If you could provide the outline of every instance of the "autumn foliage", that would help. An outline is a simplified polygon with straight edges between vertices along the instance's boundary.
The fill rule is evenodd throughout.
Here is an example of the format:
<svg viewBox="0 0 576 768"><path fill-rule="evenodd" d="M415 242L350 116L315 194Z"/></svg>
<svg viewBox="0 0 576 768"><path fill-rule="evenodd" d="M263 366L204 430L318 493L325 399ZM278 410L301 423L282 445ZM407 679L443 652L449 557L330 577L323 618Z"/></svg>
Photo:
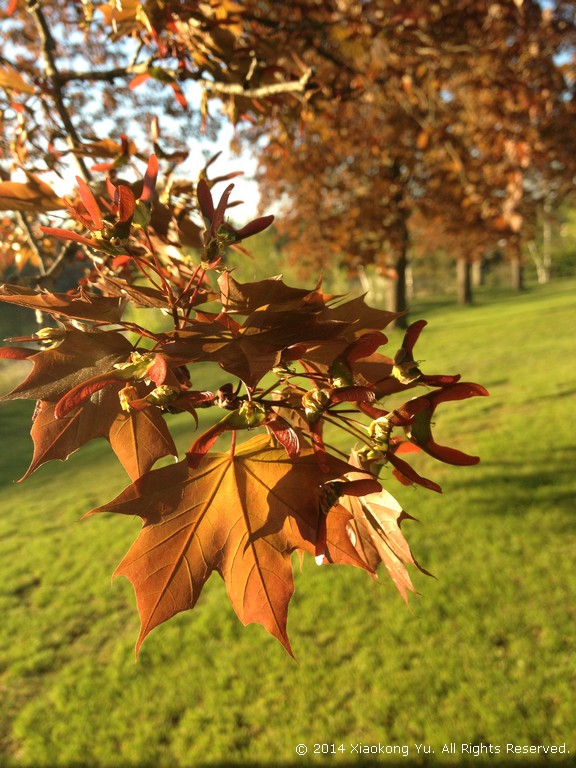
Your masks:
<svg viewBox="0 0 576 768"><path fill-rule="evenodd" d="M208 577L216 570L223 579L233 607L242 623L259 622L291 652L286 628L288 605L293 592L292 553L312 555L319 564L349 564L375 575L382 563L404 599L414 589L406 566L418 566L399 527L407 515L384 486L393 479L440 492L437 482L420 475L407 459L417 450L453 465L473 465L479 459L436 442L433 431L435 412L445 403L488 394L483 387L451 375L422 373L414 350L425 321L411 324L399 349L383 354L388 339L383 331L397 316L368 305L364 298L325 294L321 282L306 288L290 287L279 275L255 282L238 282L230 265L231 250L244 254L243 241L268 227L273 217L260 217L239 228L229 221L232 184L216 200L206 173L193 187L186 209L157 195L158 161L152 154L142 179L132 184L109 181L97 190L79 177L76 196L65 201L72 221L64 227L44 227L44 236L67 241L90 256L89 271L77 289L63 294L23 285L2 285L0 301L34 310L50 320L35 335L9 339L0 356L33 364L29 374L2 400L29 399L37 402L31 430L35 450L26 476L51 459L64 460L92 439L105 437L132 481L117 498L89 512L141 516L143 529L115 572L133 583L142 625L136 648L154 627L195 605ZM177 454L168 414L181 414L190 427L190 446L179 462L160 461ZM208 391L195 386L197 367L209 365L214 382ZM200 245L197 257L190 246L195 237ZM168 319L168 325L155 322L158 314Z"/></svg>
<svg viewBox="0 0 576 768"><path fill-rule="evenodd" d="M24 479L50 460L64 460L94 438L106 439L132 482L118 497L89 512L141 516L143 529L115 572L133 583L142 625L136 648L154 627L195 604L210 573L219 572L240 621L260 623L291 652L286 626L294 560L311 554L319 565L348 563L376 576L382 565L405 601L414 589L408 567L419 567L400 528L407 515L387 489L392 481L440 492L436 480L422 476L410 460L417 451L453 465L474 465L479 459L436 441L436 410L488 392L456 375L422 371L416 349L425 321L410 324L399 349L387 349L386 328L407 315L370 306L364 297L326 293L321 280L304 287L289 286L280 275L245 283L235 273L233 257L249 258L244 242L271 226L271 214L240 225L232 215L235 173L213 176L214 156L194 178L186 171L189 131L215 130L214 104L241 136L266 137L268 192L277 202L289 190L293 244L299 239L306 253L355 263L379 262L386 247L398 255L391 265L399 287L409 239L408 216L420 201L453 198L460 234L462 200L470 204L473 222L517 213L520 157L493 157L488 168L483 147L493 103L481 125L461 95L483 92L497 49L502 61L518 62L526 42L552 29L549 14L530 12L531 3L417 3L409 9L394 1L347 2L223 0L200 3L35 3L13 0L0 13L3 58L0 62L0 210L9 212L0 223L0 262L13 283L0 286L0 302L26 308L43 319L36 334L7 339L0 357L31 366L25 379L1 399L36 401L31 433L35 450ZM561 96L540 105L543 76L529 81L533 125L563 124L572 113ZM180 458L174 436L174 420L189 427L187 450ZM75 166L76 192L55 192L48 177L67 180ZM503 140L522 133L507 111L501 116ZM74 288L56 288L68 265L75 270ZM481 217L476 207L492 195L493 206ZM503 89L514 79L498 70ZM400 290L394 309L406 308ZM559 26L552 43L567 37Z"/></svg>

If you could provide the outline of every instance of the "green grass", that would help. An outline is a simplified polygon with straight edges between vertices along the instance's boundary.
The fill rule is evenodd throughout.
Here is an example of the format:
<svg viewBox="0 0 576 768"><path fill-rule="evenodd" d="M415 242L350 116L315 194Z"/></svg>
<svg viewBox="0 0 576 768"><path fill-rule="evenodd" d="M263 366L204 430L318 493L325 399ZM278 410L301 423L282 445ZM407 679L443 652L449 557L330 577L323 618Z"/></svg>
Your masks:
<svg viewBox="0 0 576 768"><path fill-rule="evenodd" d="M414 316L430 319L416 350L427 373L457 372L488 387L492 397L442 405L434 426L439 440L483 457L478 467L451 467L417 456L421 471L443 484L443 495L390 483L388 487L421 522L407 522L403 528L417 558L436 578L413 574L419 593L406 608L384 573L378 583L354 568L317 568L310 558L298 572L289 623L296 664L260 626L242 627L229 606L221 580L212 576L195 611L181 614L149 635L135 664L133 650L138 624L131 587L123 578L110 585L110 575L139 528L138 521L104 516L78 521L87 509L112 497L127 481L104 442L92 443L65 463L46 465L20 486L12 482L24 473L31 454L31 441L24 433L30 404L10 403L1 408L0 543L0 766L187 766L235 763L249 765L364 764L350 750L350 744L409 746L409 759L378 755L375 765L461 765L464 756L441 753L444 743L498 745L503 751L488 764L499 766L506 744L563 744L576 753L576 671L574 637L576 610L576 451L572 423L576 405L575 355L576 281L570 279L522 294L479 294L477 306L462 309L433 302L416 307ZM345 744L346 754L313 755L313 744ZM435 754L418 755L415 743L435 749ZM516 754L509 764L522 766L531 759ZM297 757L296 744L308 745L308 757Z"/></svg>

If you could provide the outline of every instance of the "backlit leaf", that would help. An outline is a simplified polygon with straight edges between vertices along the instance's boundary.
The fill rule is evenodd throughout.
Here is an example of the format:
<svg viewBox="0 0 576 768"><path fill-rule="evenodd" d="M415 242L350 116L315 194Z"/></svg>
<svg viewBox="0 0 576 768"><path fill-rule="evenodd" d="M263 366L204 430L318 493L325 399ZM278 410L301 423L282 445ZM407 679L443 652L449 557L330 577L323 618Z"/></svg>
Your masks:
<svg viewBox="0 0 576 768"><path fill-rule="evenodd" d="M0 301L9 304L14 304L38 310L55 316L73 319L106 323L114 323L119 321L121 316L121 308L119 299L83 293L78 293L76 297L72 295L36 291L25 287L4 284L0 286Z"/></svg>
<svg viewBox="0 0 576 768"><path fill-rule="evenodd" d="M122 383L118 383L95 394L92 398L85 401L72 413L62 418L56 418L53 403L41 401L38 405L31 432L34 443L34 456L23 480L40 466L51 460L65 460L88 441L101 437L107 439L131 479L135 480L149 470L159 458L169 455L176 455L177 451L163 417L158 409L151 408L144 411L131 411L127 413L121 410L118 393Z"/></svg>
<svg viewBox="0 0 576 768"><path fill-rule="evenodd" d="M119 333L92 333L69 329L66 333L64 340L55 346L35 353L29 358L33 364L33 369L24 381L10 392L0 398L2 400L26 399L56 401L77 385L93 377L108 371L115 363L126 359L132 349L132 345Z"/></svg>
<svg viewBox="0 0 576 768"><path fill-rule="evenodd" d="M406 566L411 565L426 573L417 563L400 529L401 521L410 518L387 490L383 489L378 492L360 496L348 495L340 497L340 504L352 513L354 519L349 524L349 535L355 547L374 571L382 562L405 602L409 591L416 592ZM348 476L350 480L357 480L360 476L351 472ZM354 454L350 460L354 463Z"/></svg>
<svg viewBox="0 0 576 768"><path fill-rule="evenodd" d="M328 473L321 475L311 449L304 450L298 459L290 459L283 448L271 448L267 437L256 437L241 445L234 455L214 454L207 457L199 468L191 468L184 462L154 470L127 488L113 501L93 511L139 515L144 520L141 533L116 571L130 580L134 587L142 625L137 648L152 629L176 614L194 606L207 579L214 570L222 576L235 611L243 623L259 622L291 652L286 627L288 605L294 589L290 554L297 548L314 554L322 493L320 483L339 476L350 466L332 457ZM344 529L350 518L348 513L336 513L327 531L326 553L331 562L352 562L360 567L369 568L354 551Z"/></svg>
<svg viewBox="0 0 576 768"><path fill-rule="evenodd" d="M6 65L0 66L0 86L6 89L15 90L24 93L31 94L35 94L35 89L24 80L21 74L11 67Z"/></svg>
<svg viewBox="0 0 576 768"><path fill-rule="evenodd" d="M0 181L0 210L43 212L62 209L66 209L66 202L61 198L44 182L30 173L26 182Z"/></svg>

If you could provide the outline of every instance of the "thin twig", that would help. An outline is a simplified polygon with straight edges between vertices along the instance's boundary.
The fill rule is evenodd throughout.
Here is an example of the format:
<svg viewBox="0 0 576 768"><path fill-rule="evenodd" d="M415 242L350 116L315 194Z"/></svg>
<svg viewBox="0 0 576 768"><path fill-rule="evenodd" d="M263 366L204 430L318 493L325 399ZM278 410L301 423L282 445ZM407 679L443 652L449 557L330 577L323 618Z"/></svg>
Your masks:
<svg viewBox="0 0 576 768"><path fill-rule="evenodd" d="M40 274L43 278L46 274L46 270L43 253L34 234L32 227L24 211L19 211L17 214L17 218L21 227L25 230L30 246L37 257Z"/></svg>

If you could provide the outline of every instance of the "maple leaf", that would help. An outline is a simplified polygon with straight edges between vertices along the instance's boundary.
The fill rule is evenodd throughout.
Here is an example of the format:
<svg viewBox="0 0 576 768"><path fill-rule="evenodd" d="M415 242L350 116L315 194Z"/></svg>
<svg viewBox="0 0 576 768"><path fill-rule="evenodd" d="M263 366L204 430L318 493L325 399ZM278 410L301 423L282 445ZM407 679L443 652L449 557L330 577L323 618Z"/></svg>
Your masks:
<svg viewBox="0 0 576 768"><path fill-rule="evenodd" d="M371 330L381 330L399 317L398 313L377 309L366 304L363 296L359 296L334 305L330 309L330 314L331 318L350 323L353 331L360 329L364 332Z"/></svg>
<svg viewBox="0 0 576 768"><path fill-rule="evenodd" d="M15 90L22 93L33 94L35 93L35 89L25 81L20 73L11 67L4 64L0 68L0 87L10 90Z"/></svg>
<svg viewBox="0 0 576 768"><path fill-rule="evenodd" d="M27 173L27 182L0 181L0 210L28 211L37 212L64 209L66 205L65 201L56 195L50 186L33 174Z"/></svg>
<svg viewBox="0 0 576 768"><path fill-rule="evenodd" d="M95 139L91 141L87 141L80 144L72 150L73 154L96 158L106 157L107 158L117 158L124 155L128 157L137 154L137 148L134 142L128 138L125 134L121 134L118 141L110 138L100 139Z"/></svg>
<svg viewBox="0 0 576 768"><path fill-rule="evenodd" d="M52 315L79 320L107 323L116 323L120 321L121 315L120 301L115 298L104 297L95 294L91 295L81 292L75 295L41 292L19 286L5 284L0 286L0 301L10 304L14 304L38 310Z"/></svg>
<svg viewBox="0 0 576 768"><path fill-rule="evenodd" d="M123 383L118 383L113 386L97 393L90 399L85 401L73 413L56 419L54 403L42 401L38 403L31 432L34 445L34 454L30 465L22 480L26 478L41 465L51 460L66 460L70 455L92 439L105 437L132 480L136 479L152 468L155 462L164 456L177 454L177 450L166 424L159 410L154 408L138 411L124 412L121 408L118 394Z"/></svg>
<svg viewBox="0 0 576 768"><path fill-rule="evenodd" d="M0 400L28 399L54 401L58 400L71 389L87 379L109 370L116 363L125 359L132 350L132 346L128 340L120 334L115 332L99 333L67 329L61 342L45 350L37 352L28 358L33 364L33 369L25 380L8 394L2 396Z"/></svg>
<svg viewBox="0 0 576 768"><path fill-rule="evenodd" d="M141 622L136 651L151 630L176 614L194 606L207 579L216 570L225 582L228 595L239 618L243 623L261 623L292 654L286 628L288 606L294 587L290 554L297 549L315 554L323 494L321 484L341 476L351 467L337 458L329 457L327 473L320 473L313 453L308 447L296 458L289 458L283 448L270 447L269 437L259 436L242 444L233 455L221 453L209 454L198 468L190 467L185 461L149 472L123 491L117 498L89 513L110 512L140 516L143 520L143 529L114 574L126 576L134 586ZM351 515L341 508L327 515L324 552L328 562L352 564L370 571L370 566L354 549L345 529Z"/></svg>
<svg viewBox="0 0 576 768"><path fill-rule="evenodd" d="M322 305L327 297L320 293L318 288L311 290L291 287L284 283L280 275L250 283L241 283L235 280L229 272L223 272L218 279L218 285L220 289L220 299L223 310L230 313L249 314L261 307L268 305L273 305L277 308L288 309L296 304L299 306Z"/></svg>
<svg viewBox="0 0 576 768"><path fill-rule="evenodd" d="M168 337L159 348L170 357L186 362L201 360L217 362L224 370L240 379L249 386L255 386L265 374L281 361L282 351L299 344L313 345L341 334L346 324L339 321L318 319L324 316L315 310L307 312L277 311L273 308L264 307L248 316L243 324L239 325L228 315L212 318L210 323L196 320L189 324L186 331L179 332L177 338Z"/></svg>
<svg viewBox="0 0 576 768"><path fill-rule="evenodd" d="M138 307L164 309L170 305L165 295L160 291L150 286L133 285L122 279L106 276L106 279L101 281L105 287L109 296L118 296L124 298L128 297L133 306Z"/></svg>
<svg viewBox="0 0 576 768"><path fill-rule="evenodd" d="M249 386L254 386L273 368L280 363L283 350L301 344L314 344L324 339L328 339L338 335L341 331L341 324L334 322L317 322L315 318L300 317L292 315L293 320L292 325L287 321L291 313L271 313L267 317L258 319L270 321L269 327L258 328L251 324L251 317L247 320L238 336L212 354L212 359L219 363L223 369L239 378Z"/></svg>

